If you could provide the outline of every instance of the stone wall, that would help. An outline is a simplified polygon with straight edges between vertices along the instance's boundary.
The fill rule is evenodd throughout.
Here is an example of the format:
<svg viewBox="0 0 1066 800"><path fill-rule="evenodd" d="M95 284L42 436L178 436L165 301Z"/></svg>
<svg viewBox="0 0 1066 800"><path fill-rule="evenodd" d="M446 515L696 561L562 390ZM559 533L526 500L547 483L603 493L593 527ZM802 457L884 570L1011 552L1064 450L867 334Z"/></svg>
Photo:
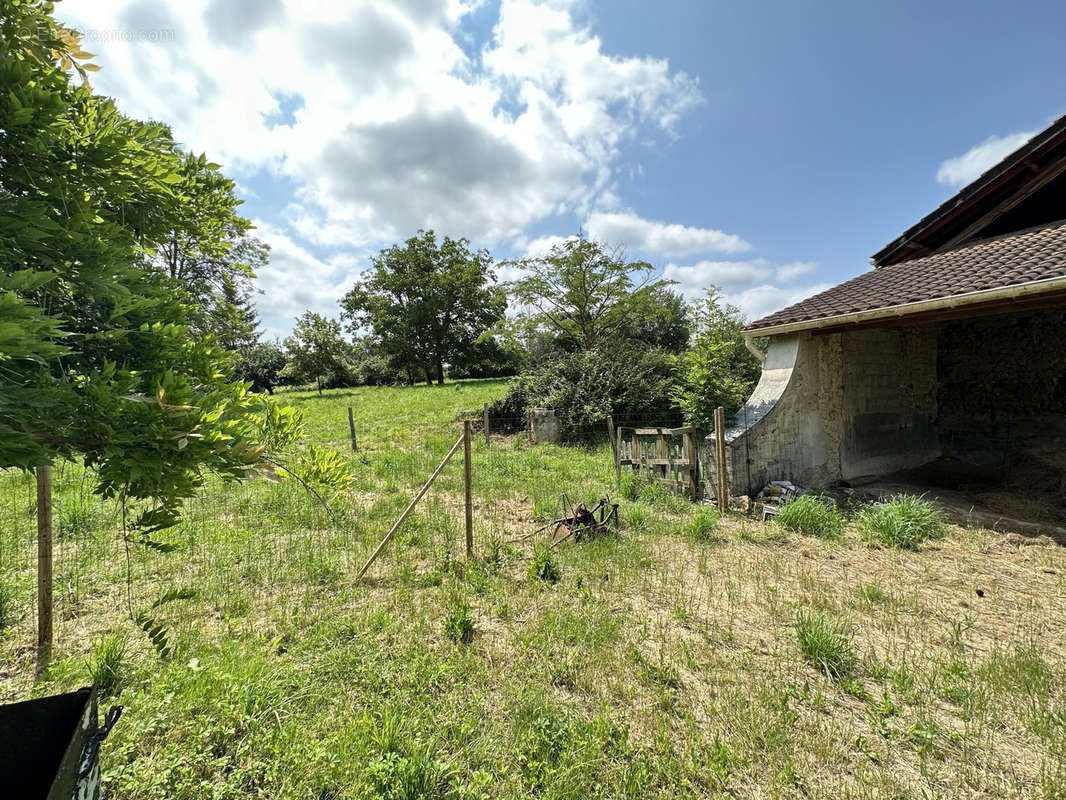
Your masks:
<svg viewBox="0 0 1066 800"><path fill-rule="evenodd" d="M840 444L841 464L840 476L844 479L867 475L880 475L921 465L936 458L941 451L937 429L937 331L934 325L916 327L868 329L841 334L841 392L842 432Z"/></svg>
<svg viewBox="0 0 1066 800"><path fill-rule="evenodd" d="M908 329L876 329L824 335L806 333L772 339L762 379L748 404L737 414L737 426L726 433L731 491L735 494L756 492L771 480L787 479L803 486L821 486L843 478L883 473L920 465L940 454L936 428L936 331L932 327ZM709 482L714 480L714 463L705 464Z"/></svg>
<svg viewBox="0 0 1066 800"><path fill-rule="evenodd" d="M1029 448L1060 447L1066 443L1066 347L1062 337L1066 330L1066 311L1059 309L946 322L939 325L938 369L939 379L937 424L945 453L978 465L1003 463L1011 452Z"/></svg>
<svg viewBox="0 0 1066 800"><path fill-rule="evenodd" d="M1053 309L914 326L875 328L832 334L805 333L773 338L761 382L727 435L731 491L736 494L757 492L771 480L787 479L807 488L866 475L881 475L921 466L945 454L993 472L1009 470L1014 454L1026 451L1062 451L1066 444L1066 310ZM706 473L714 481L714 463L705 463Z"/></svg>

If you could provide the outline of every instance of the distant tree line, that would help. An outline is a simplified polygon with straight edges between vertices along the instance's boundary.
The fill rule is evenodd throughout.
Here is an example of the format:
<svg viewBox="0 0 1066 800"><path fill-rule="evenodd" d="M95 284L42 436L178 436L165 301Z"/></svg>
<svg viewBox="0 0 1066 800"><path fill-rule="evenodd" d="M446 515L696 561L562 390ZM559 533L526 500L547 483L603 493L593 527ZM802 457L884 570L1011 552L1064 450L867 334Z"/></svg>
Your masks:
<svg viewBox="0 0 1066 800"><path fill-rule="evenodd" d="M447 378L514 376L508 391L493 409L498 415L521 418L534 406L550 406L575 425L601 420L607 416L651 419L683 416L694 424L709 425L717 405L736 411L759 378L760 363L744 344L742 313L722 300L713 286L703 298L690 304L646 262L628 261L622 251L582 238L570 239L539 256L504 263L521 277L509 283L498 283L490 253L471 249L468 240L443 238L424 230L402 243L383 250L373 259L368 273L340 300L341 318L331 319L307 310L282 343L241 343L234 376L270 393L280 384L310 384L319 390L356 385L444 383Z"/></svg>

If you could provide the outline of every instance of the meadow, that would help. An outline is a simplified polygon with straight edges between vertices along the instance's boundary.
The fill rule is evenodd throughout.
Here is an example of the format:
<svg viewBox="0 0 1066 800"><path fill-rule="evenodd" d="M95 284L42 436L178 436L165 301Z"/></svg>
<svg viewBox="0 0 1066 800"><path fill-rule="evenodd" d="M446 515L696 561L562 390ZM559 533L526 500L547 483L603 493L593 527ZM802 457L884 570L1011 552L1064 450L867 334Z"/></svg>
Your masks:
<svg viewBox="0 0 1066 800"><path fill-rule="evenodd" d="M67 691L94 680L125 713L102 749L107 797L133 798L582 798L729 797L762 798L1066 798L1066 551L1051 540L940 524L928 538L897 525L911 509L836 508L808 501L777 522L724 516L628 478L617 488L606 437L569 445L531 445L522 433L474 441L475 559L464 557L462 460L454 460L363 581L354 579L359 567L483 402L503 393L502 381L468 381L441 386L283 393L281 398L307 410L310 438L353 459L355 485L326 508L296 482L209 483L161 548L132 547L128 561L116 506L93 496L83 470L70 465L56 469L56 652L48 674L34 680L34 502L32 476L0 472L0 701ZM545 535L523 538L556 512L562 494L587 503L609 493L621 506L618 533L547 550ZM353 407L360 451L348 445L347 406Z"/></svg>

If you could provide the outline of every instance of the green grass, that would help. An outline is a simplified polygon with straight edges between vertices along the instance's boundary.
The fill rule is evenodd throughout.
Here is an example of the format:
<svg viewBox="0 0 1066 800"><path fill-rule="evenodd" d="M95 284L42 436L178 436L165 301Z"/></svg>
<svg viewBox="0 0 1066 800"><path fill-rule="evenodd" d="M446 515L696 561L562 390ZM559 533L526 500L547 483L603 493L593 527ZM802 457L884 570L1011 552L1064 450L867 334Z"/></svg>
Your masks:
<svg viewBox="0 0 1066 800"><path fill-rule="evenodd" d="M787 530L797 533L829 539L839 539L844 531L844 519L832 500L815 495L802 495L783 505L775 520Z"/></svg>
<svg viewBox="0 0 1066 800"><path fill-rule="evenodd" d="M946 522L943 512L931 502L917 496L901 494L862 511L858 516L859 530L868 541L902 549L915 550L925 541L942 537L946 532Z"/></svg>
<svg viewBox="0 0 1066 800"><path fill-rule="evenodd" d="M96 687L101 695L106 697L119 692L125 678L126 669L126 658L129 645L128 636L123 632L115 632L93 643L86 666L90 683Z"/></svg>
<svg viewBox="0 0 1066 800"><path fill-rule="evenodd" d="M32 476L0 472L0 583L8 598L0 644L0 701L67 691L112 674L111 692L127 711L103 745L104 791L113 800L198 800L203 797L353 800L372 797L494 798L847 797L1051 797L1065 748L1066 552L1053 546L1005 547L998 535L949 527L940 548L913 553L864 546L851 536L828 548L782 532L782 526L717 514L629 477L619 492L606 441L585 447L530 446L521 434L473 442L475 558L465 558L461 455L449 465L362 581L355 578L367 557L459 435L461 417L503 392L503 381L471 381L443 386L281 393L306 410L313 438L351 458L356 484L325 509L294 482L229 484L210 479L177 528L158 534L174 550L131 549L133 608L166 634L165 651L127 614L125 557L114 504L93 495L84 471L72 464L55 467L56 510L65 532L56 540L56 645L53 667L37 682L34 675L35 526ZM558 582L540 580L551 531L523 539L553 515L563 496L589 505L607 493L621 505L619 533L561 545L547 553ZM351 454L347 426L347 406L353 406L360 450ZM811 610L801 649L796 603Z"/></svg>

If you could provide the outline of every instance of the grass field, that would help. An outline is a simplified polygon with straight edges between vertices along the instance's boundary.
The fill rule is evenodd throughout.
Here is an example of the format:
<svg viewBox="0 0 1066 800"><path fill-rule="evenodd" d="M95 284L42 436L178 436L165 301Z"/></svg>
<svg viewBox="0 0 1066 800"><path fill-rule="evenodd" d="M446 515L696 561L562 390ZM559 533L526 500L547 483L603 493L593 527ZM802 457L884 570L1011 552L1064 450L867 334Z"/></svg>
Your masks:
<svg viewBox="0 0 1066 800"><path fill-rule="evenodd" d="M454 461L363 583L353 579L361 563L461 431L457 418L503 391L501 381L475 381L436 387L283 394L307 411L312 438L348 452L346 406L353 406L359 438L356 486L327 513L294 482L210 485L167 539L173 552L137 549L131 553L131 607L157 631L155 642L129 617L125 555L116 509L90 496L79 469L57 469L57 657L44 681L33 680L33 480L10 473L0 479L0 700L53 693L98 680L127 710L102 750L109 798L459 798L740 797L761 798L1066 798L1066 553L1051 541L958 528L904 549L876 543L894 520L860 509L840 527L819 507L797 508L788 525L727 518L628 480L617 492L606 441L579 447L529 446L520 435L474 445L476 560L463 557L461 460ZM588 502L609 491L622 506L619 535L537 551L536 539L515 541L553 513L561 492Z"/></svg>

